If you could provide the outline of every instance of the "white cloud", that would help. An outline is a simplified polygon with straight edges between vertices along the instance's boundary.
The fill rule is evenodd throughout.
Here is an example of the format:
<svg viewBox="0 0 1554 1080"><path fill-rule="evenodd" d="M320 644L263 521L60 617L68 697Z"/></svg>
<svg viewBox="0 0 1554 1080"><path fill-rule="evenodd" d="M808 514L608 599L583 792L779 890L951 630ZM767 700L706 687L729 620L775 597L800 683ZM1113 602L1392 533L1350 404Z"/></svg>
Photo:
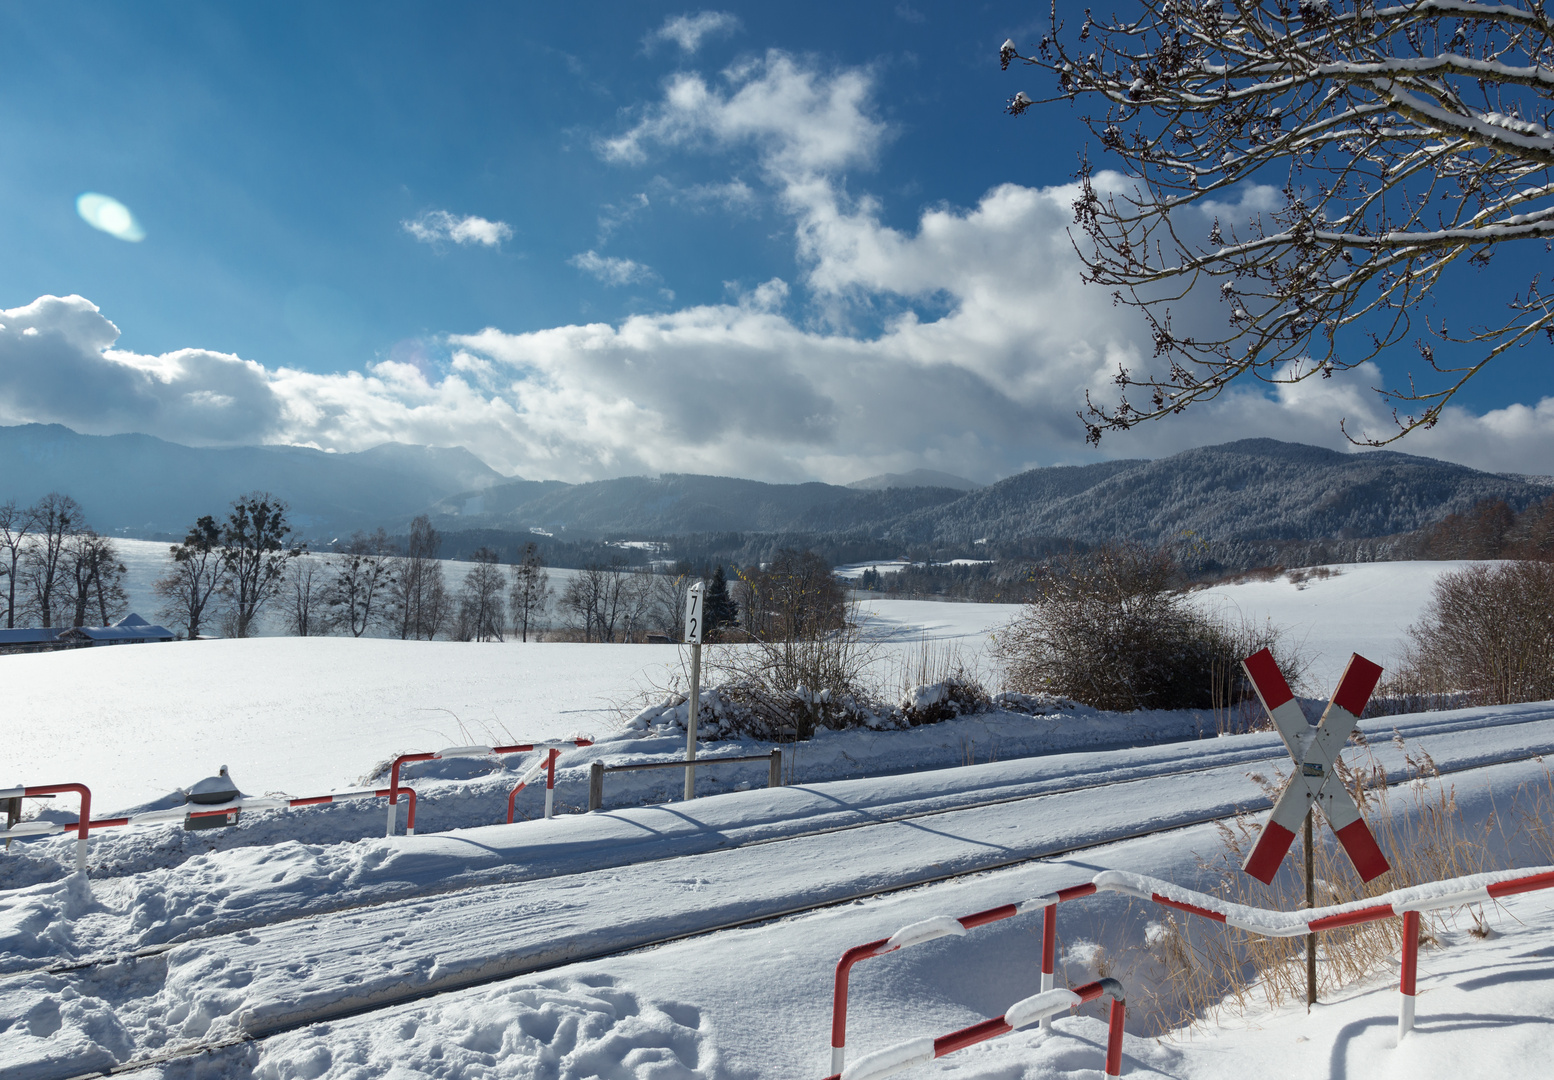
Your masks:
<svg viewBox="0 0 1554 1080"><path fill-rule="evenodd" d="M704 38L715 35L734 33L740 26L740 20L732 13L713 11L703 11L693 15L685 14L669 17L659 29L648 36L644 44L650 47L655 43L673 41L684 53L693 53L698 50Z"/></svg>
<svg viewBox="0 0 1554 1080"><path fill-rule="evenodd" d="M762 58L723 72L728 89L711 84L698 73L678 73L668 80L662 102L646 111L640 121L624 134L601 142L599 148L606 160L627 164L645 161L650 145L672 147L704 142L720 147L754 145L765 167L786 180L871 163L887 132L885 124L871 115L870 100L873 78L866 69L847 69L826 73L804 65L780 50L771 50Z"/></svg>
<svg viewBox="0 0 1554 1080"><path fill-rule="evenodd" d="M0 315L0 421L57 421L86 432L143 431L186 443L286 442L350 451L387 440L467 447L504 471L573 481L637 473L693 471L779 480L841 480L922 466L987 480L1036 465L1093 460L1075 414L1088 390L1107 397L1116 366L1151 363L1149 337L1129 309L1114 307L1107 291L1081 284L1070 238L1073 187L996 186L970 208L930 208L910 230L887 227L874 200L843 195L838 170L870 162L887 132L872 116L868 72L822 72L774 52L715 88L693 76L671 85L623 139L643 154L652 146L751 147L792 220L803 276L796 286L775 279L723 302L599 323L511 333L495 328L447 337L454 358L447 371L391 359L340 373L309 373L195 349L148 357L116 349L118 329L82 297L47 297ZM1381 372L1370 367L1265 393L1245 386L1173 420L1106 437L1107 456L1158 456L1199 445L1259 435L1345 448L1336 420L1347 416L1355 430L1385 431L1388 418L1370 387L1382 384ZM1498 470L1554 473L1554 398L1477 415L1450 409L1440 425L1395 447ZM650 280L650 267L588 250L570 261L582 270L619 285ZM848 329L848 313L868 309L877 329L864 335ZM816 321L814 302L835 316Z"/></svg>
<svg viewBox="0 0 1554 1080"><path fill-rule="evenodd" d="M505 222L493 221L474 215L459 217L444 210L423 212L417 219L402 221L402 227L419 241L430 243L449 241L461 245L476 244L493 248L512 236L513 229Z"/></svg>
<svg viewBox="0 0 1554 1080"><path fill-rule="evenodd" d="M617 286L649 281L658 277L650 267L626 258L602 256L590 250L573 256L568 263L607 284Z"/></svg>

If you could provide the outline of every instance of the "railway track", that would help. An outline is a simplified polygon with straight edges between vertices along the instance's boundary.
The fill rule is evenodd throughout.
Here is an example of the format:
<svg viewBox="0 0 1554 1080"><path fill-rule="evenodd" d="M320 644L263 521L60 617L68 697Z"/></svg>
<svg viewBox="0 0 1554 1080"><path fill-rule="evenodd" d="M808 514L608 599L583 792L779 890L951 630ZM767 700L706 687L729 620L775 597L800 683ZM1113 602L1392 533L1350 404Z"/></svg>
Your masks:
<svg viewBox="0 0 1554 1080"><path fill-rule="evenodd" d="M1087 781L1063 783L1036 780L1002 785L1023 790L1019 793L979 797L971 793L925 797L938 805L895 813L877 813L865 808L852 809L861 820L790 831L741 841L721 840L696 851L660 854L631 852L630 865L673 861L715 851L733 851L1033 801L1130 784L1197 775L1238 766L1279 767L1285 764L1281 745L1271 738L1268 747L1226 748L1185 767L1156 762L1133 767L1127 776L1117 777L1118 768L1095 769ZM0 982L32 974L63 974L150 958L183 944L290 923L313 921L327 916L434 898L459 892L502 887L520 879L493 874L489 881L455 883L380 898L322 906L283 917L224 924L213 930L184 932L140 949L23 967L0 973ZM1485 731L1554 720L1554 709L1541 714L1494 717L1485 720L1454 718L1410 725L1409 740L1469 731ZM1473 758L1441 772L1456 772L1523 759L1515 757ZM527 867L520 880L545 880L574 875L578 870L535 870ZM1365 721L1369 740L1380 734L1373 729L1386 723L1387 717ZM1553 735L1547 742L1525 758L1554 753ZM602 861L589 870L624 865L623 861Z"/></svg>
<svg viewBox="0 0 1554 1080"><path fill-rule="evenodd" d="M50 1080L82 1080L86 1077L114 1076L143 1071L161 1065L217 1054L322 1023L367 1015L416 1001L532 975L570 965L620 957L677 942L755 926L840 905L913 890L1048 859L1059 858L1116 843L1169 833L1228 819L1238 812L1253 812L1268 807L1267 799L1256 799L1238 806L1228 815L1223 809L1176 819L1166 826L1113 830L1080 843L1059 843L1012 857L991 857L942 873L925 872L882 885L833 894L821 900L774 906L743 917L722 919L689 929L650 935L629 942L596 949L583 949L548 959L520 956L501 957L477 970L460 973L398 993L376 995L371 1001L325 1004L302 1013L248 1023L239 1034L207 1042L179 1045L104 1069L59 1074ZM1500 765L1536 760L1554 750L1554 745L1491 760L1481 760L1440 768L1440 775L1452 775ZM884 827L902 821L966 814L987 807L987 803L917 814L850 828ZM1057 798L1071 792L1054 792L998 801L995 806ZM1084 791L1154 782L1164 777L1157 775L1079 789ZM1388 777L1392 785L1408 782L1411 776ZM1235 768L1220 763L1216 768Z"/></svg>

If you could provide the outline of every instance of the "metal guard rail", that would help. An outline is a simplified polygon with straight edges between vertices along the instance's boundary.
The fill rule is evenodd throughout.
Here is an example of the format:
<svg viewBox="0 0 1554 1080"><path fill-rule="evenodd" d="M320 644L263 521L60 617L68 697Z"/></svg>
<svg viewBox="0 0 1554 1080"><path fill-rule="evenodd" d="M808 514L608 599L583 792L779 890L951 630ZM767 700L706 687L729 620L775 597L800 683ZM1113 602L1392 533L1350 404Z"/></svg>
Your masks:
<svg viewBox="0 0 1554 1080"><path fill-rule="evenodd" d="M1361 901L1291 913L1234 904L1159 879L1118 871L1104 871L1087 882L1045 895L959 917L935 916L903 927L891 936L851 948L842 955L835 970L832 1027L832 1071L842 1075L845 1061L847 1004L851 969L858 962L947 936L964 936L968 930L1039 909L1043 910L1042 992L1052 991L1055 975L1057 906L1104 891L1141 899L1266 937L1293 937L1398 917L1404 919L1400 982L1399 1040L1413 1028L1416 981L1419 919L1421 913L1493 900L1554 887L1554 866L1467 876L1398 890Z"/></svg>
<svg viewBox="0 0 1554 1080"><path fill-rule="evenodd" d="M608 773L678 768L682 769L713 765L762 762L769 763L768 788L781 787L781 747L775 747L767 754L699 758L695 760L678 760L606 765L601 761L595 761L590 765L589 788L589 812L602 809L604 775Z"/></svg>
<svg viewBox="0 0 1554 1080"><path fill-rule="evenodd" d="M546 804L546 818L553 816L554 763L562 747L571 746L582 747L592 745L594 740L580 737L572 739L491 747L479 745L451 747L434 752L402 754L395 758L390 768L389 801L386 836L393 836L396 822L395 806L399 792L406 789L401 787L399 780L402 766L416 762L464 757L477 757L503 755L545 749L552 752L542 757L539 767L548 768ZM516 796L539 771L532 766L524 774L516 788L509 795L508 822L512 821L512 808Z"/></svg>
<svg viewBox="0 0 1554 1080"><path fill-rule="evenodd" d="M84 872L87 868L87 838L90 830L150 824L186 822L193 819L233 815L233 823L239 811L280 809L389 796L390 788L367 789L296 798L283 796L265 797L243 797L220 804L187 804L177 807L111 818L90 819L90 792L84 785L66 784L7 789L0 789L0 799L16 797L39 797L49 794L76 791L82 794L82 816L75 822L27 821L7 830L0 830L0 839L49 836L74 831L78 832L77 869ZM402 785L398 791L407 798L407 833L414 836L417 801L415 790Z"/></svg>
<svg viewBox="0 0 1554 1080"><path fill-rule="evenodd" d="M916 1065L925 1063L964 1048L1036 1023L1049 1024L1052 1016L1105 996L1111 997L1104 1076L1120 1077L1125 1015L1125 999L1122 984L1113 978L1103 978L1073 989L1048 990L1016 1002L1001 1015L936 1038L925 1037L909 1040L864 1056L852 1065L830 1076L825 1080L877 1080Z"/></svg>

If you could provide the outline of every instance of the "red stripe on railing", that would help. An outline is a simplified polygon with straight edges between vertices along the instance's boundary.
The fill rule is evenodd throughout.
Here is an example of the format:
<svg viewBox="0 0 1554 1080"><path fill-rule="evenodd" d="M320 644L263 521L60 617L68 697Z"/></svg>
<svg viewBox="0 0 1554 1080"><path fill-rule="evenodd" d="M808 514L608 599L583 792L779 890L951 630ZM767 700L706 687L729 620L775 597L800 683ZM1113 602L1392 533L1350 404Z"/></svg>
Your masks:
<svg viewBox="0 0 1554 1080"><path fill-rule="evenodd" d="M1318 932L1376 921L1394 916L1396 913L1390 904L1369 907L1312 920L1306 924L1310 932Z"/></svg>
<svg viewBox="0 0 1554 1080"><path fill-rule="evenodd" d="M1223 923L1227 920L1223 913L1188 903L1170 899L1159 894L1152 894L1152 900L1158 904L1211 919Z"/></svg>
<svg viewBox="0 0 1554 1080"><path fill-rule="evenodd" d="M1015 916L1019 913L1017 906L1013 904L1008 904L956 919L967 930Z"/></svg>
<svg viewBox="0 0 1554 1080"><path fill-rule="evenodd" d="M36 797L54 794L77 793L81 800L81 807L78 821L76 825L78 832L78 839L83 840L87 839L90 826L90 814L91 794L87 785L76 783L50 785L28 786L23 787L23 797Z"/></svg>
<svg viewBox="0 0 1554 1080"><path fill-rule="evenodd" d="M832 1029L832 1048L845 1047L845 1035L849 977L852 966L862 959L874 955L889 942L888 937L847 950L839 961L835 970Z"/></svg>
<svg viewBox="0 0 1554 1080"><path fill-rule="evenodd" d="M1014 1031L1001 1017L992 1018L934 1039L934 1054L937 1058L986 1040Z"/></svg>
<svg viewBox="0 0 1554 1080"><path fill-rule="evenodd" d="M1406 911L1403 915L1403 933L1399 990L1403 995L1414 996L1416 991L1417 961L1421 917L1419 911Z"/></svg>
<svg viewBox="0 0 1554 1080"><path fill-rule="evenodd" d="M1042 965L1041 971L1045 975L1053 975L1055 970L1056 928L1057 904L1052 904L1044 908L1043 921L1043 942Z"/></svg>
<svg viewBox="0 0 1554 1080"><path fill-rule="evenodd" d="M1491 898L1496 898L1533 891L1554 886L1554 872L1551 872L1492 884L1487 887L1487 891Z"/></svg>

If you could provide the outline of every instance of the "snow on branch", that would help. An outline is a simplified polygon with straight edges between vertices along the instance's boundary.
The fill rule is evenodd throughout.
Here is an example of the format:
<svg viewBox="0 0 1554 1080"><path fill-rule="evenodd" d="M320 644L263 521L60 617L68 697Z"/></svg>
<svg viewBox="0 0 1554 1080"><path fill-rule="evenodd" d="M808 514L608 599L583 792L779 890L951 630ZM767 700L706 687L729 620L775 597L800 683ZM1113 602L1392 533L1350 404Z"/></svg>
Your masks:
<svg viewBox="0 0 1554 1080"><path fill-rule="evenodd" d="M1128 184L1101 183L1088 157L1080 164L1074 240L1087 277L1142 313L1155 338L1155 356L1144 365L1118 368L1115 400L1093 401L1081 415L1092 441L1216 396L1238 379L1296 382L1355 367L1411 339L1434 381L1378 392L1392 403L1396 429L1389 434L1362 433L1355 441L1379 445L1436 423L1447 403L1488 361L1541 335L1554 342L1554 292L1537 279L1509 289L1507 316L1453 335L1442 323L1416 327L1420 306L1454 267L1488 264L1499 245L1514 241L1554 241L1554 27L1539 0L1498 3L1446 0L1378 4L1371 0L1139 0L1130 18L1087 16L1076 29L1051 12L1049 31L1031 47L1005 41L999 62L1034 67L1056 80L1050 95L1017 93L1006 109L1016 117L1043 103L1072 102ZM1432 342L1446 342L1461 360L1439 360Z"/></svg>

